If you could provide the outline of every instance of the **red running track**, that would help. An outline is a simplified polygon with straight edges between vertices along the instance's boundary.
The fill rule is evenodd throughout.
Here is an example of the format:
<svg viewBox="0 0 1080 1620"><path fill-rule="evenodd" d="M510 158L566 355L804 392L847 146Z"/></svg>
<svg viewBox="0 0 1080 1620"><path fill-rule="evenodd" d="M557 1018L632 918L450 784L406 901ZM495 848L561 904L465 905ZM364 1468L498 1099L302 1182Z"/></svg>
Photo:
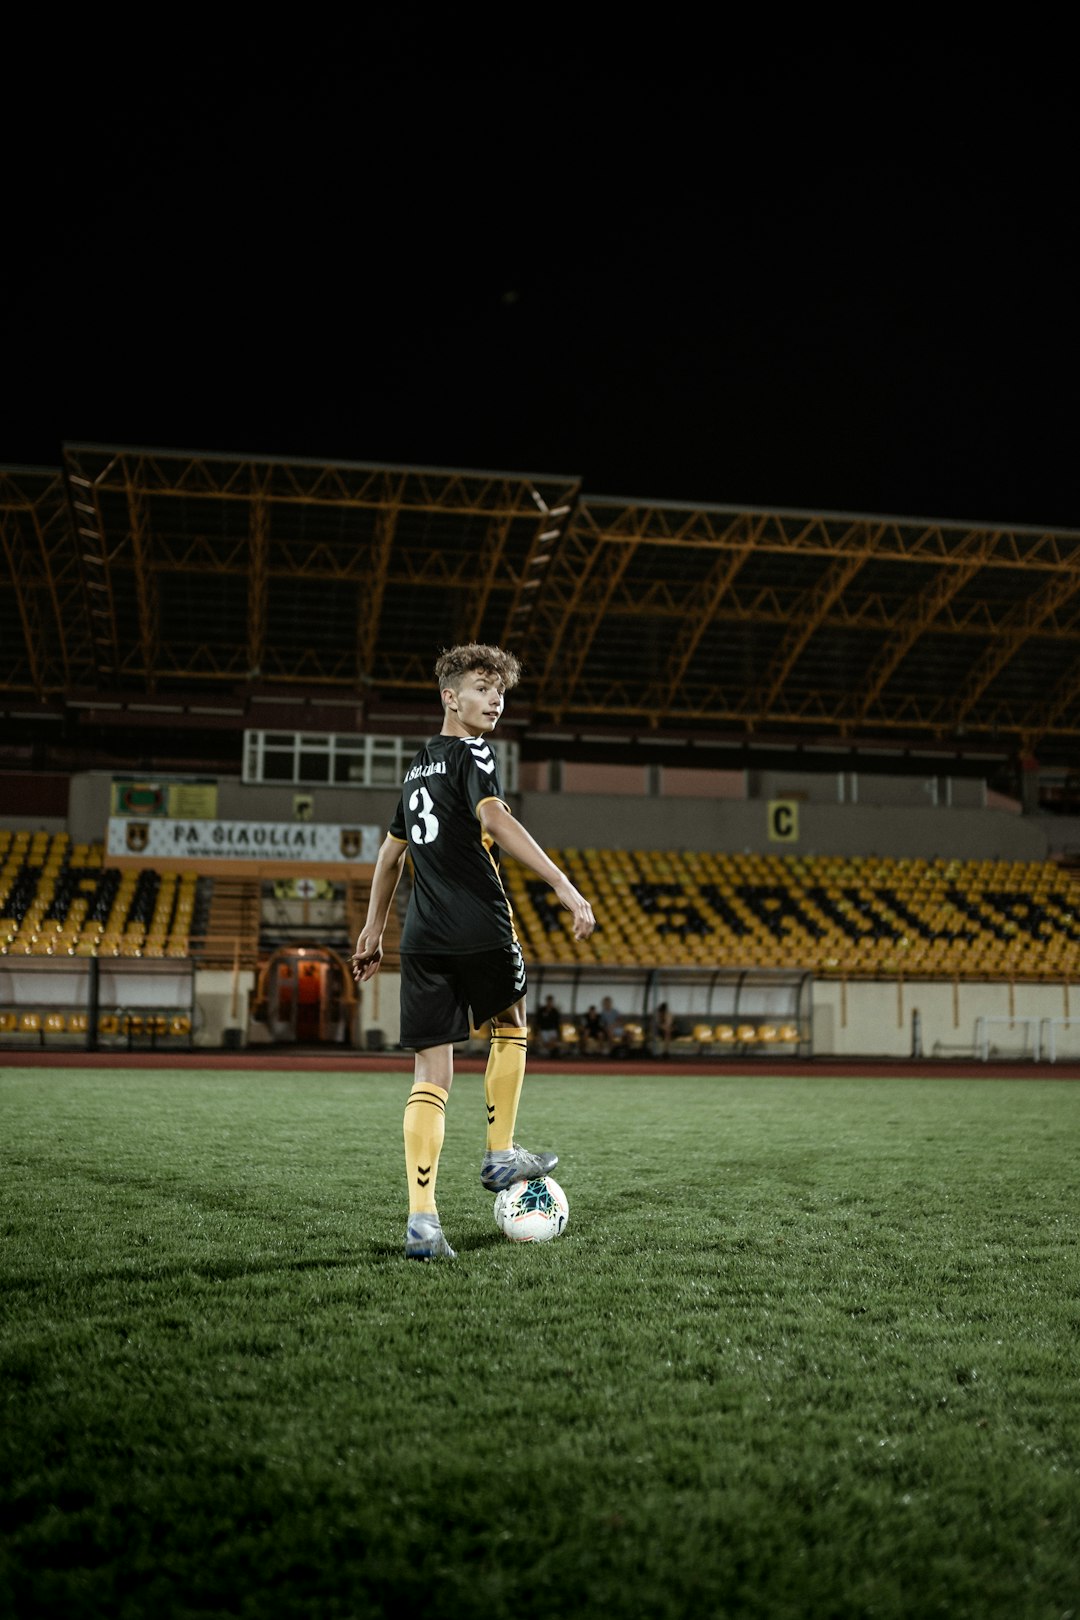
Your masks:
<svg viewBox="0 0 1080 1620"><path fill-rule="evenodd" d="M962 1059L944 1061L862 1058L773 1059L756 1057L741 1060L698 1059L615 1061L584 1059L559 1061L529 1057L528 1072L533 1075L559 1072L636 1075L684 1074L743 1075L759 1072L771 1075L795 1075L810 1079L840 1077L1029 1079L1080 1080L1080 1062L1045 1063ZM149 1050L94 1052L9 1047L0 1052L0 1068L259 1071L302 1073L340 1072L361 1073L411 1072L412 1054L397 1052L373 1053L344 1048L337 1049L258 1046L241 1049ZM486 1061L481 1057L460 1057L455 1062L456 1073L483 1073Z"/></svg>

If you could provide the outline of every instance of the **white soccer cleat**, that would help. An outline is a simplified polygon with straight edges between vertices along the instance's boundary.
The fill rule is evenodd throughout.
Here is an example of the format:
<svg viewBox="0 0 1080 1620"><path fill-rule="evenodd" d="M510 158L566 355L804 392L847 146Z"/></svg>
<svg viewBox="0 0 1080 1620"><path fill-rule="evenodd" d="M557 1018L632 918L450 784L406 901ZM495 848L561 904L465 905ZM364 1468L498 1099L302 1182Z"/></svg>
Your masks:
<svg viewBox="0 0 1080 1620"><path fill-rule="evenodd" d="M440 1258L453 1259L457 1256L443 1234L439 1217L430 1213L409 1216L405 1239L405 1258L426 1261Z"/></svg>
<svg viewBox="0 0 1080 1620"><path fill-rule="evenodd" d="M480 1173L481 1183L487 1191L498 1192L515 1182L541 1179L549 1173L558 1162L558 1155L554 1153L533 1154L515 1145L511 1150L488 1151L483 1158Z"/></svg>

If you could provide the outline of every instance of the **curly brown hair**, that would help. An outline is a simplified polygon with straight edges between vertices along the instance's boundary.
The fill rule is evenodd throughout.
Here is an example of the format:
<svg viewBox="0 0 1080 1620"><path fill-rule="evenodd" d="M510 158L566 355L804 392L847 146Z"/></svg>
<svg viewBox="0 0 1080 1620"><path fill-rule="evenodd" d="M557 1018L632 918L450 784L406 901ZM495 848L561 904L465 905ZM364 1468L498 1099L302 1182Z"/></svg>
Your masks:
<svg viewBox="0 0 1080 1620"><path fill-rule="evenodd" d="M477 671L494 677L502 681L507 691L519 682L522 667L514 655L494 645L469 643L444 650L435 664L435 673L440 693L448 688L456 691L461 681L468 673Z"/></svg>

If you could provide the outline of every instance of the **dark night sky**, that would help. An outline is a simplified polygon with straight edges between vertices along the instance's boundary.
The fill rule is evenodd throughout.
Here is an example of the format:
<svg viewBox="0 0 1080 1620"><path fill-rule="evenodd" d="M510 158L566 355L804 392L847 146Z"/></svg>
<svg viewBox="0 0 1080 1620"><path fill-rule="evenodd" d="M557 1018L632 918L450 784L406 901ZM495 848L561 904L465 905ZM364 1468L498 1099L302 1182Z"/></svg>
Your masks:
<svg viewBox="0 0 1080 1620"><path fill-rule="evenodd" d="M1072 397L1077 355L1070 95L1054 64L1059 44L896 54L824 47L776 56L718 48L708 37L643 40L637 50L562 38L472 46L409 22L390 33L157 48L136 72L109 49L71 57L49 80L60 135L30 147L20 106L8 102L8 149L20 154L7 215L18 223L5 255L5 373L0 462L54 464L64 440L580 474L588 491L731 504L778 505L1080 527Z"/></svg>

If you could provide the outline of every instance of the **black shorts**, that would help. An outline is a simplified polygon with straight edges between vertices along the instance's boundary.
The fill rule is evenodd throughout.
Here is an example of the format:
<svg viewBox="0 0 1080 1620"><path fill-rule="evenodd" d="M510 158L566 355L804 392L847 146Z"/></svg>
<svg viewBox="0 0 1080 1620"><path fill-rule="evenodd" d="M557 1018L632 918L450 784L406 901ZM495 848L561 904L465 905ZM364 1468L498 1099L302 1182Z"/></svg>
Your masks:
<svg viewBox="0 0 1080 1620"><path fill-rule="evenodd" d="M400 1045L418 1050L467 1040L470 1031L518 1002L527 990L526 970L519 943L514 941L492 950L461 955L402 952L401 957L400 1008Z"/></svg>

